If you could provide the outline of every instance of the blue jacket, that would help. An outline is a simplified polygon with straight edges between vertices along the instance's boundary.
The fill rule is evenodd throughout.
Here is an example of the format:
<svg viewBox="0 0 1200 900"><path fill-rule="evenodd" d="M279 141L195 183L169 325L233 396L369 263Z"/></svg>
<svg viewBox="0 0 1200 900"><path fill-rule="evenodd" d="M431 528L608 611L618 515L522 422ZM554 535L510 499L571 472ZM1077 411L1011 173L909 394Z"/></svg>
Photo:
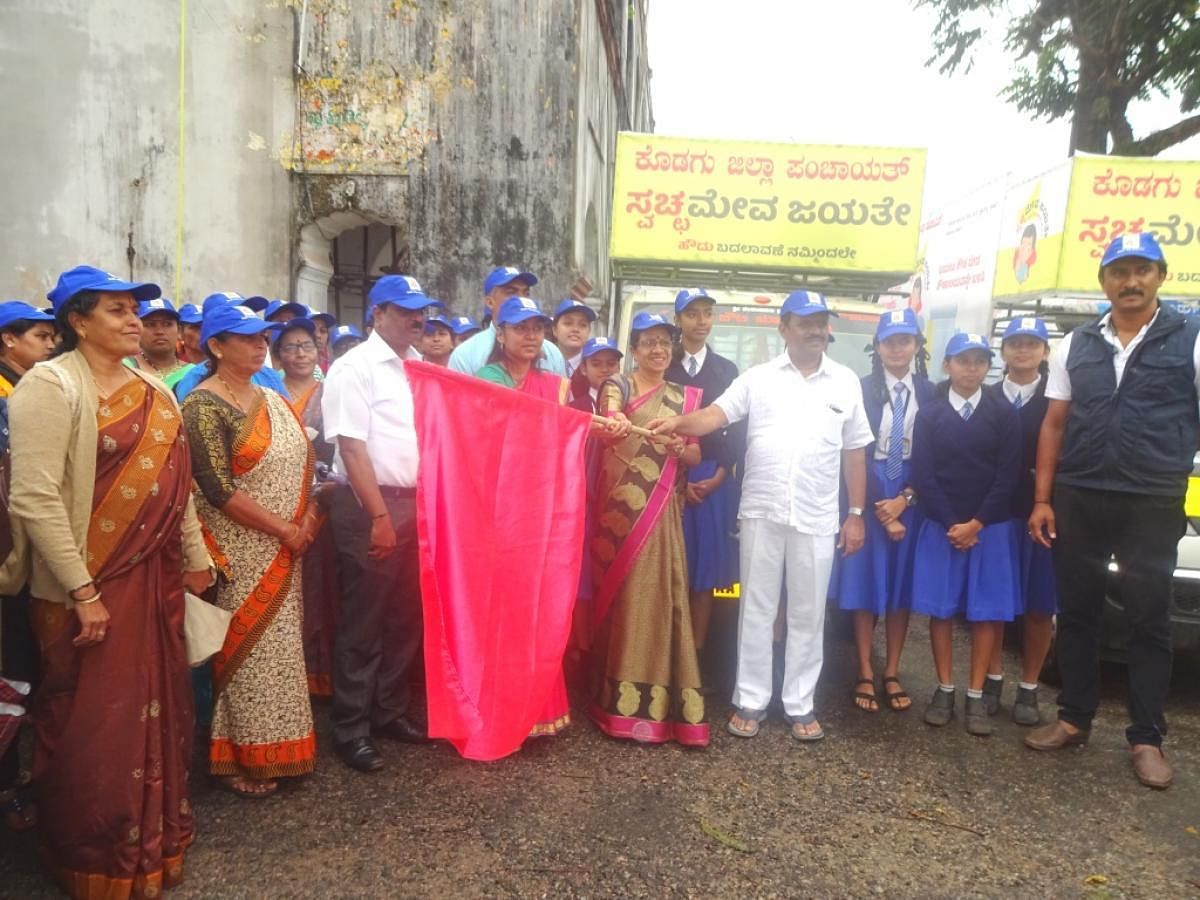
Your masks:
<svg viewBox="0 0 1200 900"><path fill-rule="evenodd" d="M865 411L873 434L878 439L887 390L884 374L872 372L860 379ZM870 461L874 459L877 445L873 442L866 449L868 484L867 496L869 504L873 504L876 500L885 499L883 490L874 475ZM919 411L934 400L934 388L932 382L926 377L913 373L913 388ZM889 397L886 402L891 402Z"/></svg>
<svg viewBox="0 0 1200 900"><path fill-rule="evenodd" d="M688 374L682 363L682 352L676 348L673 360L665 374L666 380L680 385L700 388L703 395L700 407L707 407L723 394L739 374L735 363L718 354L709 347L703 364L694 377ZM744 453L746 422L743 420L727 428L718 430L700 439L701 456L705 460L713 460L728 470L741 463Z"/></svg>
<svg viewBox="0 0 1200 900"><path fill-rule="evenodd" d="M177 399L181 404L186 396L211 374L207 365L203 363L194 367L181 377L174 390ZM259 386L272 389L286 399L290 399L285 385L282 378L268 364L251 377L251 382Z"/></svg>
<svg viewBox="0 0 1200 900"><path fill-rule="evenodd" d="M1041 427L1049 402L1045 395L1046 377L1042 376L1032 398L1017 410L1021 433L1021 468L1010 506L1010 517L1024 521L1028 519L1032 511L1035 485L1036 454ZM1011 402L1004 393L1002 384L998 383L984 389L995 393L1002 402L1012 406Z"/></svg>

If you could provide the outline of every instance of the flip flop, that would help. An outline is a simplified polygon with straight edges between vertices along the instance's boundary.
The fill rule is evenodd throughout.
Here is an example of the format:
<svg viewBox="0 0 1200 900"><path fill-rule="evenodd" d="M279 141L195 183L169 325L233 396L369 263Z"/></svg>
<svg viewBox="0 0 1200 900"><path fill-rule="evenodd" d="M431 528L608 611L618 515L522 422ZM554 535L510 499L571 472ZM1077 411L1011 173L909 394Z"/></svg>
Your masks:
<svg viewBox="0 0 1200 900"><path fill-rule="evenodd" d="M818 731L814 733L797 732L797 725L808 725L817 722L815 714L811 713L801 716L789 717L791 723L790 734L793 739L801 743L812 742L816 742L824 739L825 735L822 727L818 725Z"/></svg>
<svg viewBox="0 0 1200 900"><path fill-rule="evenodd" d="M880 710L880 706L878 700L878 696L874 691L874 679L862 678L855 682L854 688L857 689L860 685L867 684L872 686L873 692L869 694L868 693L856 690L852 691L852 698L855 708L863 712L871 714L877 714ZM863 706L858 703L859 700L869 701L874 704L873 708L869 706Z"/></svg>
<svg viewBox="0 0 1200 900"><path fill-rule="evenodd" d="M726 729L731 735L742 738L752 738L758 735L763 713L735 708L733 715L727 720ZM747 728L738 727L734 722L735 717L751 723L751 727Z"/></svg>
<svg viewBox="0 0 1200 900"><path fill-rule="evenodd" d="M896 712L908 712L912 707L911 699L907 693L903 690L892 692L888 692L885 687L889 684L901 685L898 677L892 676L886 676L883 678L884 694L890 708ZM899 699L907 699L911 702L903 706L896 704Z"/></svg>

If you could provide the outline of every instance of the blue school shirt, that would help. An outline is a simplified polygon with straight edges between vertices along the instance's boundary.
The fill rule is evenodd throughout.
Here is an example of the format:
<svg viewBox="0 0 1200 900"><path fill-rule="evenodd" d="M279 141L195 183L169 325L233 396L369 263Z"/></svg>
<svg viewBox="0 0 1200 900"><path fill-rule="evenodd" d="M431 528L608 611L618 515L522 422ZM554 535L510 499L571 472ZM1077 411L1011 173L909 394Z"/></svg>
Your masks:
<svg viewBox="0 0 1200 900"><path fill-rule="evenodd" d="M182 403L186 396L211 374L206 364L198 364L186 373L175 386L174 392L178 401ZM251 382L256 385L274 390L285 399L290 400L286 387L281 377L268 365L261 369L251 377Z"/></svg>
<svg viewBox="0 0 1200 900"><path fill-rule="evenodd" d="M964 420L943 392L944 384L934 398L919 408L914 428L912 463L912 482L924 515L948 528L976 518L986 526L1006 521L1011 517L1012 498L1019 478L1021 462L1020 420L1016 409L990 389L982 391L978 405L968 420Z"/></svg>

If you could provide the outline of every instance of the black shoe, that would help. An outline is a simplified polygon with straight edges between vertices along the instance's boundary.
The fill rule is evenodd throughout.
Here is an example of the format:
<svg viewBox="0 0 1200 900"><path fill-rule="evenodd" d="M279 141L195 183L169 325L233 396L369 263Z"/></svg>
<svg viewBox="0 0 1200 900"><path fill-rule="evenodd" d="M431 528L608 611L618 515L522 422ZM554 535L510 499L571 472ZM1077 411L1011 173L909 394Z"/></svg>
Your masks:
<svg viewBox="0 0 1200 900"><path fill-rule="evenodd" d="M983 694L982 698L986 708L986 712L988 716L992 716L996 714L1000 708L1000 704L1003 688L1003 680L986 677L982 690Z"/></svg>
<svg viewBox="0 0 1200 900"><path fill-rule="evenodd" d="M965 706L965 713L964 717L966 731L975 736L990 736L993 731L988 712L985 697L975 698L967 696Z"/></svg>
<svg viewBox="0 0 1200 900"><path fill-rule="evenodd" d="M950 722L954 715L956 692L948 691L943 691L940 687L936 687L924 714L924 721L928 724L938 727L944 726Z"/></svg>
<svg viewBox="0 0 1200 900"><path fill-rule="evenodd" d="M382 757L369 738L361 737L334 746L335 752L344 763L357 771L366 773L380 770L385 765Z"/></svg>
<svg viewBox="0 0 1200 900"><path fill-rule="evenodd" d="M1013 721L1020 725L1031 726L1040 724L1040 717L1037 688L1030 689L1018 687L1017 697L1013 707L1012 714Z"/></svg>
<svg viewBox="0 0 1200 900"><path fill-rule="evenodd" d="M373 735L408 743L425 743L429 741L428 733L426 728L414 722L407 717L401 716L385 726L373 729Z"/></svg>

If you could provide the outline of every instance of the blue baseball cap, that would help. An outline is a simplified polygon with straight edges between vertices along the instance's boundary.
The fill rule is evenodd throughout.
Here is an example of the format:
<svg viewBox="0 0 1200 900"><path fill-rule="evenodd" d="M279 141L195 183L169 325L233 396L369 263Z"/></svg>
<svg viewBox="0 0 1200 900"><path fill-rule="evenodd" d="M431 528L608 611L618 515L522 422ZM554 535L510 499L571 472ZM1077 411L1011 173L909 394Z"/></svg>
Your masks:
<svg viewBox="0 0 1200 900"><path fill-rule="evenodd" d="M51 303L56 314L69 299L79 292L87 290L113 293L128 292L139 302L161 296L161 289L157 284L125 281L109 273L94 267L82 265L61 273L55 286L46 296Z"/></svg>
<svg viewBox="0 0 1200 900"><path fill-rule="evenodd" d="M23 301L13 300L0 303L0 328L7 327L17 321L53 322L55 317Z"/></svg>
<svg viewBox="0 0 1200 900"><path fill-rule="evenodd" d="M273 323L281 326L278 331L279 336L286 331L298 328L305 331L311 336L315 335L316 326L314 321L309 317L299 317L299 316L286 322L278 323Z"/></svg>
<svg viewBox="0 0 1200 900"><path fill-rule="evenodd" d="M689 305L697 300L708 300L715 303L715 299L710 296L703 287L695 289L686 289L679 291L675 298L674 305L676 314L682 313Z"/></svg>
<svg viewBox="0 0 1200 900"><path fill-rule="evenodd" d="M385 275L378 280L368 295L369 309L373 310L377 306L383 304L391 304L406 310L415 311L423 310L431 306L444 307L443 303L428 296L424 293L418 281L414 277L403 275Z"/></svg>
<svg viewBox="0 0 1200 900"><path fill-rule="evenodd" d="M455 335L460 336L468 332L481 330L480 326L468 316L457 316L450 319L450 326Z"/></svg>
<svg viewBox="0 0 1200 900"><path fill-rule="evenodd" d="M330 346L336 346L340 341L350 338L362 340L362 334L355 326L346 324L336 326L330 333Z"/></svg>
<svg viewBox="0 0 1200 900"><path fill-rule="evenodd" d="M206 300L203 316L200 338L203 345L211 338L226 333L244 335L252 335L270 331L278 331L283 327L283 323L269 323L258 317L255 312L247 307L227 302L214 302L210 305Z"/></svg>
<svg viewBox="0 0 1200 900"><path fill-rule="evenodd" d="M986 338L978 333L968 333L960 332L953 335L949 340L945 349L944 357L948 359L972 350L979 350L987 353L990 359L993 355L993 352Z"/></svg>
<svg viewBox="0 0 1200 900"><path fill-rule="evenodd" d="M202 314L207 312L210 308L216 305L225 305L244 306L253 310L248 300L235 292L217 292L207 296L202 304Z"/></svg>
<svg viewBox="0 0 1200 900"><path fill-rule="evenodd" d="M631 327L631 333L635 333L655 327L666 327L670 332L673 338L679 335L679 329L660 314L642 311L634 316Z"/></svg>
<svg viewBox="0 0 1200 900"><path fill-rule="evenodd" d="M598 352L606 351L615 352L619 357L623 357L623 353L619 349L616 343L611 337L604 336L590 338L584 345L581 352L582 359L586 359Z"/></svg>
<svg viewBox="0 0 1200 900"><path fill-rule="evenodd" d="M533 273L524 271L512 266L504 266L493 269L484 280L484 295L490 294L495 288L512 283L517 280L521 280L531 287L538 283L538 279Z"/></svg>
<svg viewBox="0 0 1200 900"><path fill-rule="evenodd" d="M328 312L315 312L308 315L315 322L324 322L329 329L335 328L338 323L336 317L332 314Z"/></svg>
<svg viewBox="0 0 1200 900"><path fill-rule="evenodd" d="M875 333L875 341L882 341L896 335L911 335L919 338L922 334L916 313L911 309L887 311L880 316Z"/></svg>
<svg viewBox="0 0 1200 900"><path fill-rule="evenodd" d="M830 309L823 295L819 293L805 290L798 290L789 294L782 306L780 312L781 317L788 314L803 316L823 313L832 316L838 316L836 312Z"/></svg>
<svg viewBox="0 0 1200 900"><path fill-rule="evenodd" d="M139 319L144 319L148 316L155 313L166 313L174 317L179 321L179 313L169 299L164 297L160 297L142 301L139 304L138 315Z"/></svg>
<svg viewBox="0 0 1200 900"><path fill-rule="evenodd" d="M240 305L246 306L256 312L261 312L266 309L271 301L264 296L259 295L255 295L241 299Z"/></svg>
<svg viewBox="0 0 1200 900"><path fill-rule="evenodd" d="M307 318L309 315L309 310L307 306L293 301L286 301L277 299L270 301L266 307L262 310L263 318L268 320L273 316L281 312L285 312L289 311L294 313L295 317L300 317Z"/></svg>
<svg viewBox="0 0 1200 900"><path fill-rule="evenodd" d="M454 327L450 320L441 314L437 314L426 317L424 329L425 333L432 333L432 326L442 326L454 334Z"/></svg>
<svg viewBox="0 0 1200 900"><path fill-rule="evenodd" d="M1047 327L1042 319L1038 317L1019 317L1011 320L1005 330L1002 341L1017 336L1031 336L1037 338L1049 344L1049 336Z"/></svg>
<svg viewBox="0 0 1200 900"><path fill-rule="evenodd" d="M1165 257L1161 248L1153 234L1148 232L1130 232L1122 235L1111 242L1105 251L1100 264L1101 270L1106 266L1120 259L1130 257L1136 257L1159 263L1166 264Z"/></svg>
<svg viewBox="0 0 1200 900"><path fill-rule="evenodd" d="M188 325L197 325L202 323L202 312L200 308L194 304L183 304L178 309L178 313L181 324Z"/></svg>
<svg viewBox="0 0 1200 900"><path fill-rule="evenodd" d="M554 310L553 318L556 322L560 317L567 312L575 310L582 312L587 316L589 323L597 321L597 314L586 303L574 298L568 298L561 301Z"/></svg>
<svg viewBox="0 0 1200 900"><path fill-rule="evenodd" d="M540 318L546 321L550 321L550 317L546 315L536 301L527 297L509 297L500 307L496 317L497 324L504 326L515 325L536 318Z"/></svg>

